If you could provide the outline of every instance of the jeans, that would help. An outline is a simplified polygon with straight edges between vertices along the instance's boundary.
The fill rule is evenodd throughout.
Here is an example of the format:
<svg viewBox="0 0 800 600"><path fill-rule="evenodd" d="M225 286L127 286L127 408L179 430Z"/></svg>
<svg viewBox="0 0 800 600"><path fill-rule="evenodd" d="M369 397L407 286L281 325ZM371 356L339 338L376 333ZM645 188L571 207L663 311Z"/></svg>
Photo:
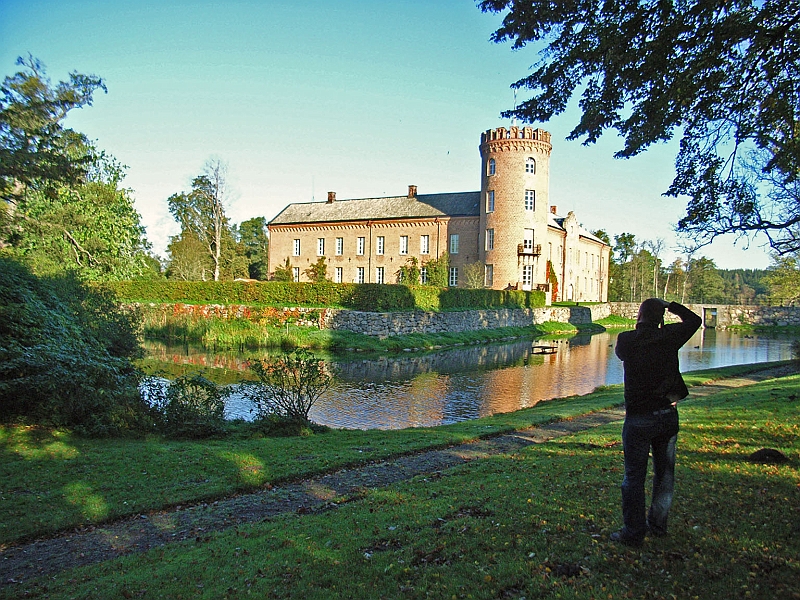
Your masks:
<svg viewBox="0 0 800 600"><path fill-rule="evenodd" d="M666 534L668 514L672 503L674 488L674 472L676 456L676 444L679 425L677 409L673 408L655 413L643 415L626 415L623 427L622 436L624 455L624 478L621 486L623 518L624 526L621 534L630 540L639 542L644 539L648 526L655 534ZM647 473L648 460L651 449L653 458L653 486L651 504L646 518L645 512L645 481Z"/></svg>

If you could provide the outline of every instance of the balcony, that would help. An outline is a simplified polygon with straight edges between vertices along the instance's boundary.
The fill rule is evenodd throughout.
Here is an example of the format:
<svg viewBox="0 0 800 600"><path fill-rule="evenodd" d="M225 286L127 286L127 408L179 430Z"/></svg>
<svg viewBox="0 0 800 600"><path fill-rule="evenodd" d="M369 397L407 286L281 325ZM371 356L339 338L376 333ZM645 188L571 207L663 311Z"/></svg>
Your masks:
<svg viewBox="0 0 800 600"><path fill-rule="evenodd" d="M518 244L518 255L535 256L541 256L541 244L531 245L533 244Z"/></svg>

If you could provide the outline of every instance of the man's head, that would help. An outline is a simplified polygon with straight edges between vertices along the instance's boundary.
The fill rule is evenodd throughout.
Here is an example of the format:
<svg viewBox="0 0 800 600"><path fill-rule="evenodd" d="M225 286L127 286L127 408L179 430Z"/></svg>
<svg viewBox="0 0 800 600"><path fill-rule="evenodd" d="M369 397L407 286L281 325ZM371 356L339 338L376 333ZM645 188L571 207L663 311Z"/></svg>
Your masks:
<svg viewBox="0 0 800 600"><path fill-rule="evenodd" d="M638 314L637 323L655 325L662 325L665 311L664 303L659 298L651 298L644 301L640 306Z"/></svg>

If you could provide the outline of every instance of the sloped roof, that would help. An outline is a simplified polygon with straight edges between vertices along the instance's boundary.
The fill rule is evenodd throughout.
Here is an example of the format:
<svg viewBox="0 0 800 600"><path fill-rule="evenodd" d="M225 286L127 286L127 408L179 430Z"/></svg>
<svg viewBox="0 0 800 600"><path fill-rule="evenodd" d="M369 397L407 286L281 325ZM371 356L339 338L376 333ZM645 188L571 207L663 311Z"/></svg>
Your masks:
<svg viewBox="0 0 800 600"><path fill-rule="evenodd" d="M564 231L565 231L564 222L566 218L552 213L548 213L548 226ZM601 245L609 245L587 230L578 222L578 236L586 238Z"/></svg>
<svg viewBox="0 0 800 600"><path fill-rule="evenodd" d="M268 223L272 225L283 225L319 222L335 222L386 219L422 218L466 216L479 216L480 191L470 192L431 194L421 194L411 198L406 196L342 200L336 200L330 203L326 202L297 203L289 205Z"/></svg>

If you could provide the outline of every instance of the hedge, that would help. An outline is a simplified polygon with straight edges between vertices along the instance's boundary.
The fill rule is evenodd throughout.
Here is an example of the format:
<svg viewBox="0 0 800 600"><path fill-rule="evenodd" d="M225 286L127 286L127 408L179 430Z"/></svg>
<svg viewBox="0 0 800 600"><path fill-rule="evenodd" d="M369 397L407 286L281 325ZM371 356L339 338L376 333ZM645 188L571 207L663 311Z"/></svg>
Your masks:
<svg viewBox="0 0 800 600"><path fill-rule="evenodd" d="M127 281L106 283L102 285L112 290L120 302L207 304L234 304L289 307L296 306L325 307L338 307L371 312L422 310L430 311L485 308L531 308L545 306L545 293L540 291L494 290L384 284L269 282L198 282L176 281Z"/></svg>

